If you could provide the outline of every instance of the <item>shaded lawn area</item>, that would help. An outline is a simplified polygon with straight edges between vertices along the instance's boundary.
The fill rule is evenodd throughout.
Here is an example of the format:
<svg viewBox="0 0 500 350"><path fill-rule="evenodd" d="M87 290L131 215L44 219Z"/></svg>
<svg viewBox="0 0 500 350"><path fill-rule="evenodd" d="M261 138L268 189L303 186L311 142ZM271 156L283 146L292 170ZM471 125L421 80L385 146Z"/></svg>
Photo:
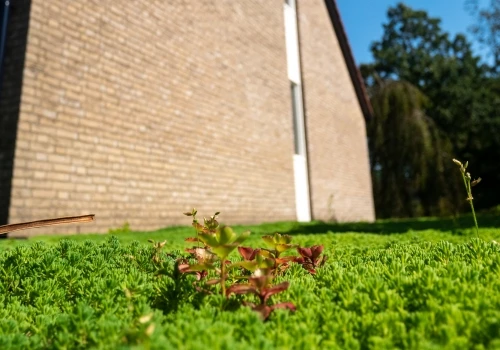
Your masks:
<svg viewBox="0 0 500 350"><path fill-rule="evenodd" d="M475 236L472 217L468 214L455 218L427 218L378 220L373 223L362 222L354 223L330 223L319 221L315 221L307 223L287 222L264 223L259 225L231 225L236 232L251 231L252 234L245 245L258 246L262 235L278 232L296 236L293 242L305 245L319 244L318 242L329 244L362 248L375 247L385 247L389 244L410 242L416 243L424 241L433 242L444 240L454 243L462 243ZM182 250L189 245L184 241L186 237L194 236L194 230L189 225L163 228L155 231L133 231L113 234L120 242L125 244L137 241L141 243L146 243L150 240L161 241L167 240L166 250ZM48 244L55 244L64 239L70 239L76 242L82 242L88 240L96 242L105 242L112 234L79 234L65 235L40 235L21 240L17 239L0 239L0 249L12 248L21 245L30 245L36 242L44 242ZM483 214L478 216L478 220L480 228L480 237L488 241L493 240L500 242L500 215L490 214Z"/></svg>

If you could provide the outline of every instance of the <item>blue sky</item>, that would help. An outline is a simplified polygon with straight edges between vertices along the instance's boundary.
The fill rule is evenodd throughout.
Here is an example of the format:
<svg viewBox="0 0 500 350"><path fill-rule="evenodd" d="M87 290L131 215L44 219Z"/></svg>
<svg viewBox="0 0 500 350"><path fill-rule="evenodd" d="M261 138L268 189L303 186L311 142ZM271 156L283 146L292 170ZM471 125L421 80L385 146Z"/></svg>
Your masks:
<svg viewBox="0 0 500 350"><path fill-rule="evenodd" d="M438 17L442 19L442 28L451 34L464 33L473 41L473 37L468 33L468 27L474 23L474 18L468 14L465 8L465 0L407 0L403 1L393 0L337 0L341 14L357 64L372 62L372 56L369 47L372 42L381 38L383 33L382 24L386 22L386 13L389 6L394 6L399 2L403 2L412 8L427 11L431 17ZM480 53L478 45L475 45L476 53ZM482 0L481 4L486 4L488 0Z"/></svg>

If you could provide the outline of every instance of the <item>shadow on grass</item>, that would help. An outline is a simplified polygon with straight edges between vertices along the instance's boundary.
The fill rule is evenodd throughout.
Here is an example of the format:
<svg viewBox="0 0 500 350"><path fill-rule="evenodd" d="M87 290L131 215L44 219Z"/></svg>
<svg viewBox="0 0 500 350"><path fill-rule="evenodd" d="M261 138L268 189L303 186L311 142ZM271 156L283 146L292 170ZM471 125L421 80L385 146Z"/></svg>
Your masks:
<svg viewBox="0 0 500 350"><path fill-rule="evenodd" d="M391 220L379 220L373 223L364 222L346 223L330 223L318 221L314 221L309 223L298 223L288 222L268 224L263 224L258 227L258 232L263 234L277 232L291 234L321 234L329 232L336 233L354 232L365 233L386 234L405 233L411 230L416 231L429 230L433 230L445 232L461 233L461 231L474 228L474 223L471 214L458 217L441 218L389 219ZM477 217L480 229L489 228L500 228L500 216L491 214L482 214ZM239 230L247 228L255 232L255 227L248 226L238 226Z"/></svg>

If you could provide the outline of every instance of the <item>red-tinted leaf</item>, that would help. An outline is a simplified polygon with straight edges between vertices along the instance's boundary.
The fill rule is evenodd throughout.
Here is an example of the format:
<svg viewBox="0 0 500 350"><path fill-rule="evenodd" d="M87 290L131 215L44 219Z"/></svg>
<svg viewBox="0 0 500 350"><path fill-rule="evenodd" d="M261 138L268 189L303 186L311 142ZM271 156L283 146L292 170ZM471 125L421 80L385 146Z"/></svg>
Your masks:
<svg viewBox="0 0 500 350"><path fill-rule="evenodd" d="M324 247L323 245L315 245L310 248L311 250L312 256L311 256L314 262L319 256L320 256L323 251Z"/></svg>
<svg viewBox="0 0 500 350"><path fill-rule="evenodd" d="M247 284L235 284L231 286L226 290L226 296L228 296L232 293L237 294L242 294L253 293L257 294L257 291L255 287Z"/></svg>
<svg viewBox="0 0 500 350"><path fill-rule="evenodd" d="M199 281L208 276L208 271L204 270L202 271L198 271L195 273L196 277L197 280Z"/></svg>
<svg viewBox="0 0 500 350"><path fill-rule="evenodd" d="M275 261L277 265L284 264L285 264L291 261L295 261L296 257L292 256L285 256L287 257L276 258Z"/></svg>
<svg viewBox="0 0 500 350"><path fill-rule="evenodd" d="M298 247L297 250L300 255L305 258L310 258L312 255L311 248L306 248Z"/></svg>
<svg viewBox="0 0 500 350"><path fill-rule="evenodd" d="M244 260L251 261L255 259L255 256L259 250L258 249L254 249L250 247L238 247L238 251L243 258Z"/></svg>
<svg viewBox="0 0 500 350"><path fill-rule="evenodd" d="M190 266L189 264L180 264L179 263L178 268L181 273L186 273L190 271L188 271Z"/></svg>
<svg viewBox="0 0 500 350"><path fill-rule="evenodd" d="M303 264L305 261L306 260L302 257L296 257L294 260L294 262L301 264Z"/></svg>
<svg viewBox="0 0 500 350"><path fill-rule="evenodd" d="M262 294L264 298L264 302L266 302L272 295L285 291L289 286L289 282L283 282L275 286L261 290L261 294Z"/></svg>
<svg viewBox="0 0 500 350"><path fill-rule="evenodd" d="M263 320L267 320L272 310L271 307L268 306L263 304L261 304L253 307L252 309L260 314Z"/></svg>
<svg viewBox="0 0 500 350"><path fill-rule="evenodd" d="M296 311L296 308L294 304L290 302L283 302L271 306L270 308L273 310L278 309L288 309L292 311Z"/></svg>
<svg viewBox="0 0 500 350"><path fill-rule="evenodd" d="M184 240L187 242L199 242L199 239L196 237L189 237Z"/></svg>

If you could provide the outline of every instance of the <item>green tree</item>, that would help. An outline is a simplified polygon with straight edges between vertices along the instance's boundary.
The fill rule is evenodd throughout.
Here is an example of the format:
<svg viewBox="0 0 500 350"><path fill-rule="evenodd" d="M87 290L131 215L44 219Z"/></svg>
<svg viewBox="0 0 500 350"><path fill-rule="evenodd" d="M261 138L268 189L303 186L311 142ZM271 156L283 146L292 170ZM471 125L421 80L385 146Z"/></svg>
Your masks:
<svg viewBox="0 0 500 350"><path fill-rule="evenodd" d="M410 83L427 98L427 103L418 106L433 124L429 131L437 144L441 145L440 152L433 154L427 154L426 160L430 159L436 168L433 173L429 173L428 178L450 177L448 181L414 187L413 202L416 195L421 204L425 206L428 214L440 214L444 212L442 203L452 203L455 183L452 169L446 166L440 167L444 159L438 157L468 159L474 172L485 179L478 191L478 207L484 207L499 203L500 195L500 170L496 160L500 158L500 120L497 112L499 107L498 82L491 77L490 68L480 62L480 58L473 53L471 45L463 34L452 37L442 30L439 19L429 17L425 11L416 11L403 4L388 9L388 17L381 40L373 43L371 49L375 62L360 67L371 94L372 101L375 105L376 92L382 82L390 80ZM409 120L403 116L406 110L399 111L396 103L391 113L399 115L402 120ZM419 158L421 163L418 169L427 169L423 163L423 158ZM429 189L434 187L434 192L425 194L423 188ZM380 113L376 111L375 118L384 118ZM372 156L376 156L376 150L372 148ZM398 144L404 144L405 140L399 139ZM393 214L399 216L399 211Z"/></svg>
<svg viewBox="0 0 500 350"><path fill-rule="evenodd" d="M489 6L481 7L478 0L467 0L466 4L471 14L476 17L476 23L470 28L472 32L476 37L480 43L484 45L488 50L493 60L492 71L497 74L500 73L500 0L489 0Z"/></svg>
<svg viewBox="0 0 500 350"><path fill-rule="evenodd" d="M437 214L449 214L457 210L456 190L449 188L452 184L456 186L457 181L447 181L445 173L452 165L449 161L451 145L438 129L433 121L424 114L429 100L418 88L407 82L399 81L385 81L377 80L377 84L371 88L371 99L375 116L368 123L368 131L371 169L374 188L376 213L378 218L397 217L408 217Z"/></svg>

